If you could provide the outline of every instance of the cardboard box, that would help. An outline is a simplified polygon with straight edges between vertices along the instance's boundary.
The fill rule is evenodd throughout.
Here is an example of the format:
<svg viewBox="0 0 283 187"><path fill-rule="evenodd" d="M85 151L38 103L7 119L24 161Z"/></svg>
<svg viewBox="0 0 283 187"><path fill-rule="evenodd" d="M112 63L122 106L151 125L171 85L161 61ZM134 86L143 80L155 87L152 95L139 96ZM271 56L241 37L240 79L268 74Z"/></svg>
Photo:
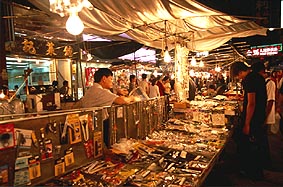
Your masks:
<svg viewBox="0 0 283 187"><path fill-rule="evenodd" d="M187 108L187 103L183 102L175 102L173 106L173 108L176 108L183 109Z"/></svg>

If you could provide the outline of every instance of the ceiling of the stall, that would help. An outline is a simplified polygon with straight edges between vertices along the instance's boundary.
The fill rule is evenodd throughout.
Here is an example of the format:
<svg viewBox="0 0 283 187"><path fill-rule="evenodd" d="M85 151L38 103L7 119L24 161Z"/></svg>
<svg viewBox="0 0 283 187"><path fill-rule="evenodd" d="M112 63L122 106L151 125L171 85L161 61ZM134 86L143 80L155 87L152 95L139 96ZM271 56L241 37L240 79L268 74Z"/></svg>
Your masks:
<svg viewBox="0 0 283 187"><path fill-rule="evenodd" d="M249 48L249 44L245 42L241 42L230 40L234 37L245 37L255 35L266 35L266 29L249 20L238 19L205 6L193 0L152 0L142 1L138 0L124 1L107 0L101 1L89 0L94 7L94 10L85 9L79 14L86 27L83 33L96 37L97 35L101 37L116 41L132 42L134 40L147 46L160 49L164 47L164 40L165 34L167 39L169 48L173 49L176 42L181 42L191 49L191 51L199 51L210 50L209 56L201 58L209 64L221 63L228 64L233 60L245 57L245 51ZM66 17L62 17L49 11L49 0L31 0L27 1L19 0L13 0L13 4L14 14L3 17L8 20L13 21L15 33L22 37L39 38L47 40L71 41L78 42L78 38L68 33L65 28ZM164 28L164 20L168 22L165 30ZM127 34L128 38L118 34Z"/></svg>

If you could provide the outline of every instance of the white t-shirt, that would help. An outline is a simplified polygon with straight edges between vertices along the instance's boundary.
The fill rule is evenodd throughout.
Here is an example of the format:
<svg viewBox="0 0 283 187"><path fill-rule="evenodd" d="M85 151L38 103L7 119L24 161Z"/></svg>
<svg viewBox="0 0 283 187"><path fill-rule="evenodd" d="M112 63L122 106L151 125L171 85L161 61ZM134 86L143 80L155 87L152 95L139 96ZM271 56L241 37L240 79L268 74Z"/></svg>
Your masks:
<svg viewBox="0 0 283 187"><path fill-rule="evenodd" d="M266 83L267 97L267 101L273 101L273 103L272 108L269 114L266 119L266 124L275 124L275 100L276 86L275 82L271 80L270 80ZM268 80L267 78L266 82Z"/></svg>
<svg viewBox="0 0 283 187"><path fill-rule="evenodd" d="M156 85L152 86L151 84L149 87L149 97L152 98L156 97L160 97L159 87Z"/></svg>
<svg viewBox="0 0 283 187"><path fill-rule="evenodd" d="M145 80L143 80L139 82L139 87L147 94L149 90L149 83Z"/></svg>
<svg viewBox="0 0 283 187"><path fill-rule="evenodd" d="M94 82L93 86L88 89L82 99L82 107L87 108L92 107L96 107L111 106L116 98L119 96L115 94L110 91L110 90L102 88L101 84L95 83Z"/></svg>

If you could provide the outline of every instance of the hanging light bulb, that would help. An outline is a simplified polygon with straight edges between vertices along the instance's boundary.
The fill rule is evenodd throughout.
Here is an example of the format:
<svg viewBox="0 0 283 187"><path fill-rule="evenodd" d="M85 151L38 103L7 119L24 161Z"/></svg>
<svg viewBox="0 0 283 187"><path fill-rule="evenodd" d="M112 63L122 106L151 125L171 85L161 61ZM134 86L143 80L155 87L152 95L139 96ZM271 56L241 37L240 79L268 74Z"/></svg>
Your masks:
<svg viewBox="0 0 283 187"><path fill-rule="evenodd" d="M1 90L0 97L2 99L6 98L5 97L5 95L3 91L4 90Z"/></svg>
<svg viewBox="0 0 283 187"><path fill-rule="evenodd" d="M192 77L196 76L195 75L195 73L193 69L192 69L189 71L189 75Z"/></svg>
<svg viewBox="0 0 283 187"><path fill-rule="evenodd" d="M83 7L85 7L89 9L90 10L94 9L93 8L93 5L87 0L83 0L82 3Z"/></svg>
<svg viewBox="0 0 283 187"><path fill-rule="evenodd" d="M157 70L154 70L153 74L156 78L158 75L158 74Z"/></svg>
<svg viewBox="0 0 283 187"><path fill-rule="evenodd" d="M164 57L164 62L169 63L171 61L171 57L168 50L168 49L167 45L165 48Z"/></svg>
<svg viewBox="0 0 283 187"><path fill-rule="evenodd" d="M171 57L168 50L167 42L167 38L166 34L167 36L166 27L166 21L167 23L166 19L164 23L165 25L165 37L164 35L165 43L165 50L163 56L164 54L164 62L169 63L171 61Z"/></svg>
<svg viewBox="0 0 283 187"><path fill-rule="evenodd" d="M77 12L79 12L84 8L88 8L86 9L92 10L93 9L93 5L87 0L49 0L50 7L50 11L58 14L62 17L66 16L67 15L74 10L75 8Z"/></svg>
<svg viewBox="0 0 283 187"><path fill-rule="evenodd" d="M199 64L199 67L204 67L204 64L202 60L201 60Z"/></svg>
<svg viewBox="0 0 283 187"><path fill-rule="evenodd" d="M216 73L217 72L220 72L221 70L221 68L217 65L215 68Z"/></svg>
<svg viewBox="0 0 283 187"><path fill-rule="evenodd" d="M66 23L66 28L69 33L73 35L79 35L84 29L84 25L80 18L81 17L79 17L77 12L72 12L69 17Z"/></svg>
<svg viewBox="0 0 283 187"><path fill-rule="evenodd" d="M196 60L194 56L193 56L191 60L191 66L196 66Z"/></svg>
<svg viewBox="0 0 283 187"><path fill-rule="evenodd" d="M87 53L87 61L89 61L93 59L92 55L89 53Z"/></svg>

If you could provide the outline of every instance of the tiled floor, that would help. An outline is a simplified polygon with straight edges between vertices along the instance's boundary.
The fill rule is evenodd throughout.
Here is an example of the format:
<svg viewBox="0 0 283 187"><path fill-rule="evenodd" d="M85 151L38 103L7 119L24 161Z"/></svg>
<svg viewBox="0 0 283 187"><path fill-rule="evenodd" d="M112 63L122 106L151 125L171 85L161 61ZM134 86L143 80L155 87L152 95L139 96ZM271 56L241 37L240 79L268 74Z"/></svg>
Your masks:
<svg viewBox="0 0 283 187"><path fill-rule="evenodd" d="M235 143L232 141L228 143L226 148L221 158L217 164L216 164L204 183L202 187L221 186L251 186L249 187L258 186L283 186L283 136L279 133L275 135L274 134L270 135L269 140L271 150L272 166L272 170L264 170L265 179L261 181L254 181L240 173L239 164L238 158L235 149Z"/></svg>

